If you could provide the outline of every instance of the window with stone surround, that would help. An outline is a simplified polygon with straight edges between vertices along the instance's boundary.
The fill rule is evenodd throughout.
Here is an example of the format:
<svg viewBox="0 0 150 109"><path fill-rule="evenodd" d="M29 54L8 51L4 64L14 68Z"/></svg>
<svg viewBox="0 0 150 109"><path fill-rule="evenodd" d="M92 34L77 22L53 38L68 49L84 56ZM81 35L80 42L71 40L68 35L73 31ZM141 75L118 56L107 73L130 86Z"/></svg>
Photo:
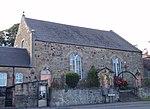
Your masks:
<svg viewBox="0 0 150 109"><path fill-rule="evenodd" d="M7 73L1 72L0 73L0 86L7 86Z"/></svg>
<svg viewBox="0 0 150 109"><path fill-rule="evenodd" d="M112 59L113 66L113 70L116 74L117 77L118 75L122 70L121 67L121 60L119 58L116 58Z"/></svg>
<svg viewBox="0 0 150 109"><path fill-rule="evenodd" d="M16 74L15 78L16 76L15 80L16 84L19 83L23 83L23 74L21 73L16 73Z"/></svg>
<svg viewBox="0 0 150 109"><path fill-rule="evenodd" d="M79 55L71 54L70 57L70 71L73 71L79 74L80 79L82 79L82 68L81 57Z"/></svg>

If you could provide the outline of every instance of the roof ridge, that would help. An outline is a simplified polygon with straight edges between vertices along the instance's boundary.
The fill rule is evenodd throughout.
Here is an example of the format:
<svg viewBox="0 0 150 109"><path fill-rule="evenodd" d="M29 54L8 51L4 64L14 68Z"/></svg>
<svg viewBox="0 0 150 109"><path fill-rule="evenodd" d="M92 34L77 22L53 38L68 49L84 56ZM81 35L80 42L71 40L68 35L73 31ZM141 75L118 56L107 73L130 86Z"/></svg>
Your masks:
<svg viewBox="0 0 150 109"><path fill-rule="evenodd" d="M0 48L6 48L10 49L8 48L13 49L22 49L23 50L27 48L21 48L8 46L0 46Z"/></svg>
<svg viewBox="0 0 150 109"><path fill-rule="evenodd" d="M25 19L33 20L38 21L50 23L54 23L55 24L68 26L73 27L75 27L87 29L96 30L106 32L111 32L113 30L101 30L97 28L91 28L93 27L89 28L91 27L87 27L76 25L67 24L63 23L53 22L44 20L36 19L25 17Z"/></svg>

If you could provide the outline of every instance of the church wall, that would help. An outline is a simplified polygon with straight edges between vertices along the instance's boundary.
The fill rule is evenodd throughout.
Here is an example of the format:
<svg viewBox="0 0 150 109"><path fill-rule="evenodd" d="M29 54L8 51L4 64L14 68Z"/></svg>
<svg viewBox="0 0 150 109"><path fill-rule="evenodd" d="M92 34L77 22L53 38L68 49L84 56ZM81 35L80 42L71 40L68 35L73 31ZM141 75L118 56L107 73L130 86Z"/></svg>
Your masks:
<svg viewBox="0 0 150 109"><path fill-rule="evenodd" d="M127 70L135 74L137 71L138 69L142 74L143 72L143 64L142 60L141 53L135 52L122 51L109 49L105 49L92 47L81 46L75 45L71 45L54 43L38 41L35 41L35 69L39 77L40 71L44 66L48 67L50 71L52 74L53 78L60 78L61 73L69 71L69 58L70 54L74 52L75 53L79 55L81 57L82 61L83 79L86 79L87 77L88 72L91 66L93 65L98 69L100 69L106 67L110 69L112 69L112 59L113 57L117 57L121 59L122 63L122 69L125 70L125 64L124 64L126 61L127 69Z"/></svg>
<svg viewBox="0 0 150 109"><path fill-rule="evenodd" d="M32 54L31 50L32 45L31 38L32 34L31 31L30 31L28 26L27 26L24 18L22 18L21 21L21 23L20 23L16 38L15 40L14 47L22 48L26 48L30 54L31 52ZM23 46L22 44L23 41Z"/></svg>
<svg viewBox="0 0 150 109"><path fill-rule="evenodd" d="M20 48L24 48L27 49L28 52L30 56L30 65L33 66L33 63L32 63L34 59L32 58L34 58L33 55L34 46L33 48L34 40L34 33L35 31L34 30L30 30L30 29L26 23L25 18L24 20L24 16L22 16L21 23L20 23L18 31L16 37L14 45L14 47Z"/></svg>

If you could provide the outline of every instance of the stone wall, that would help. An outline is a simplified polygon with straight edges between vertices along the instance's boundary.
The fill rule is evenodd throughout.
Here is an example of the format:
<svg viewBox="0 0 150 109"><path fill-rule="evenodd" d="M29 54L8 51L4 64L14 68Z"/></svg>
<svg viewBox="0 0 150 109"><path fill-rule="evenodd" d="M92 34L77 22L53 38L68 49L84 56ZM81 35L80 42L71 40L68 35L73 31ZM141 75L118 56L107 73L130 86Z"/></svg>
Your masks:
<svg viewBox="0 0 150 109"><path fill-rule="evenodd" d="M116 91L114 91L115 95L113 98L111 98L107 96L106 95L106 99L104 95L103 97L102 89L98 88L94 88L96 89L67 89L69 90L61 89L63 90L56 89L52 89L51 95L50 106L54 107L65 106L78 105L93 104L97 104L107 102L117 102L118 100L119 95L118 94Z"/></svg>
<svg viewBox="0 0 150 109"><path fill-rule="evenodd" d="M26 23L24 16L22 16L21 23L20 23L18 31L16 37L14 45L14 47L23 48L27 49L28 52L30 56L30 66L33 68L27 69L26 69L24 74L27 75L24 77L28 77L26 78L24 78L24 82L28 82L29 80L30 79L33 81L34 81L39 78L34 78L33 76L35 75L32 75L33 78L28 78L29 76L31 77L31 73L34 72L34 64L33 66L34 60L33 52L34 48L33 46L34 42L34 35L35 31L34 30L30 30L30 29ZM23 69L22 71L24 71Z"/></svg>
<svg viewBox="0 0 150 109"><path fill-rule="evenodd" d="M145 78L149 78L150 80L150 70L149 70L145 68L144 69L144 76Z"/></svg>
<svg viewBox="0 0 150 109"><path fill-rule="evenodd" d="M0 87L0 107L4 107L5 105L5 97L6 91L6 87Z"/></svg>
<svg viewBox="0 0 150 109"><path fill-rule="evenodd" d="M13 84L12 85L13 81L12 83L13 79L14 79L14 83L14 85L16 81L15 78L16 73L22 73L23 75L23 82L35 81L37 78L35 79L34 75L32 74L30 74L30 72L29 68L15 68L14 73L14 78L13 77L13 67L0 67L0 72L3 73L7 73L7 86L12 86Z"/></svg>
<svg viewBox="0 0 150 109"><path fill-rule="evenodd" d="M144 70L144 75L143 73L144 77L145 77L150 79L150 58L147 56L143 58Z"/></svg>
<svg viewBox="0 0 150 109"><path fill-rule="evenodd" d="M0 107L5 107L5 97L0 97Z"/></svg>
<svg viewBox="0 0 150 109"><path fill-rule="evenodd" d="M31 52L32 54L31 50L32 52L32 47L31 49L32 45L32 33L29 28L26 24L26 22L24 18L24 15L21 20L21 23L20 23L18 31L16 37L14 45L14 47L22 48L26 48L30 54Z"/></svg>
<svg viewBox="0 0 150 109"><path fill-rule="evenodd" d="M27 83L19 84L15 85L15 107L20 108L36 107L38 106L37 102L38 104L38 82L31 82Z"/></svg>
<svg viewBox="0 0 150 109"><path fill-rule="evenodd" d="M71 54L73 52L81 56L82 62L83 79L86 79L87 77L88 72L91 66L94 65L97 69L101 69L105 67L106 67L112 70L112 59L116 57L120 58L122 62L122 70L125 70L125 68L124 62L126 62L127 68L127 70L135 74L138 69L140 73L143 73L143 63L141 53L137 52L132 52L116 50L99 48L83 46L72 45L53 43L47 42L35 41L35 67L37 75L39 75L42 68L44 66L48 67L51 73L53 78L60 78L61 72L65 72L69 71L69 58ZM128 77L132 76L130 75L131 76L126 76Z"/></svg>
<svg viewBox="0 0 150 109"><path fill-rule="evenodd" d="M143 99L146 98L150 98L150 88L144 87L142 88L138 88L137 93L138 96Z"/></svg>

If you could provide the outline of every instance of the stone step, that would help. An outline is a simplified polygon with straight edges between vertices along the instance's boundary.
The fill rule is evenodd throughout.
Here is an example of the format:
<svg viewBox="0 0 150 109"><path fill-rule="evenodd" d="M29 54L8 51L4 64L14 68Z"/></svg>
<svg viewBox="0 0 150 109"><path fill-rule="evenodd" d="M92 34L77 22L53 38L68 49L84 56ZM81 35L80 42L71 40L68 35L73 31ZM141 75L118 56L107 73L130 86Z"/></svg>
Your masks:
<svg viewBox="0 0 150 109"><path fill-rule="evenodd" d="M140 101L142 100L130 91L127 92L119 92L119 101L122 102L131 102Z"/></svg>

